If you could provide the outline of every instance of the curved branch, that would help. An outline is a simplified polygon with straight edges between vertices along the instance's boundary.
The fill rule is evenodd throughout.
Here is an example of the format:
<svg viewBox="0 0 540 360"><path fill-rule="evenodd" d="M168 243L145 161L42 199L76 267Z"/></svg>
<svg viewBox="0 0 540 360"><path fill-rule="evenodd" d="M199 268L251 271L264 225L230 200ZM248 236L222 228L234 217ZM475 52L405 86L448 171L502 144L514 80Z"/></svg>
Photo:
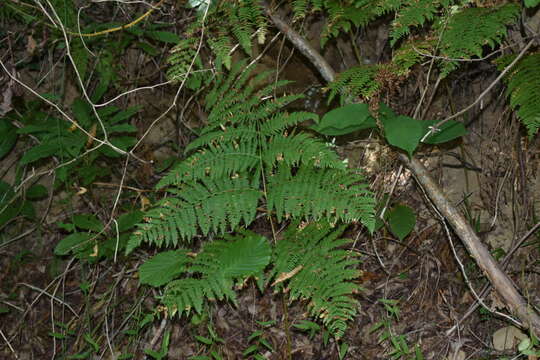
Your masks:
<svg viewBox="0 0 540 360"><path fill-rule="evenodd" d="M432 178L427 169L417 158L409 159L405 154L399 154L399 158L404 165L408 167L415 176L416 180L424 189L440 212L450 224L455 232L465 245L470 254L482 270L505 303L508 310L522 321L524 326L534 332L536 336L540 336L540 317L518 292L511 279L504 272L478 237L470 225L461 214L446 198L443 192ZM288 24L270 10L265 2L265 10L274 24L291 42L302 54L308 58L317 69L325 80L332 81L335 77L335 72L321 55L301 36L290 28Z"/></svg>

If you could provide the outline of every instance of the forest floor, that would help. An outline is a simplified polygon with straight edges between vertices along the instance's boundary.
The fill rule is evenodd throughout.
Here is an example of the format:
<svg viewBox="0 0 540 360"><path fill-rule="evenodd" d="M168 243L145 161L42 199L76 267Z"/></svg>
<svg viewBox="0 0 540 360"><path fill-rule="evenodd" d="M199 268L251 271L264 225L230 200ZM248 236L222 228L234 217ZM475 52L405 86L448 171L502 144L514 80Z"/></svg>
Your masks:
<svg viewBox="0 0 540 360"><path fill-rule="evenodd" d="M111 170L106 178L97 180L83 190L80 184L70 183L54 189L52 176L39 179L52 195L35 203L36 220L20 217L3 227L0 243L0 359L120 359L159 358L144 353L145 349L160 350L165 333L169 333L168 359L180 359L217 354L224 359L238 359L251 346L268 359L310 359L339 359L337 345L321 331L303 331L296 326L310 319L302 303L287 304L279 294L260 293L252 283L239 293L238 305L217 302L205 316L195 316L191 319L155 319L151 316L158 303L155 291L139 285L136 271L142 260L152 254L153 249L143 248L133 257L120 256L91 263L54 255L54 248L66 234L64 226L74 214L94 214L99 218L107 218L118 193L124 159L98 160L96 165ZM347 359L422 359L446 359L450 360L511 358L516 355L516 345L525 335L495 313L504 307L458 238L448 238L425 194L407 170L402 170L394 153L369 133L360 133L338 142L337 152L352 165L365 168L374 189L379 195L392 191L392 203L408 205L415 211L417 222L414 232L402 241L383 230L370 239L358 226L351 226L346 232L362 261L361 292L356 295L361 305L358 316L342 341L348 345ZM502 87L495 90L469 114L466 123L468 134L460 140L435 148L421 149L418 155L442 186L450 201L460 209L496 257L500 259L540 217L540 138L528 140L515 117L507 108ZM195 136L187 129L200 125L201 119L195 111L185 113L180 106L154 126L138 154L141 158L156 159L156 165L129 163L120 200L121 207L142 208L146 192L150 192L161 175L156 167L163 158L180 151ZM296 81L287 90L309 94L307 100L292 106L321 114L328 110L318 74L285 44L262 58L261 68L282 67L281 77ZM434 97L425 118L442 118L468 105L497 76L493 67L481 72L472 66L463 71L459 78L448 80L440 94ZM506 264L505 270L530 302L538 304L540 299L540 238L532 237ZM43 93L63 82L65 106L81 94L73 78L50 75L42 84L37 80L48 68L50 60L43 51L31 64L18 70L19 77ZM149 122L173 101L175 88L162 88L130 97L125 105L137 104L143 108L134 121L140 133L150 126ZM144 78L149 84L159 82L164 73L153 63L140 63L138 55L128 52L123 60L124 82ZM425 84L418 80L405 83L389 101L398 113L410 115ZM11 153L0 162L2 181L8 182L18 176L15 164L28 147L20 142ZM337 67L352 60L331 46L324 56ZM10 54L15 58L25 57L29 49L13 47ZM373 43L380 29L365 33L364 41ZM32 93L20 92L19 103L32 100ZM268 232L267 223L255 224L255 231ZM483 298L487 308L479 305L472 289ZM39 168L26 170L38 172L48 167L45 163ZM384 58L384 49L373 49L381 53L372 55Z"/></svg>

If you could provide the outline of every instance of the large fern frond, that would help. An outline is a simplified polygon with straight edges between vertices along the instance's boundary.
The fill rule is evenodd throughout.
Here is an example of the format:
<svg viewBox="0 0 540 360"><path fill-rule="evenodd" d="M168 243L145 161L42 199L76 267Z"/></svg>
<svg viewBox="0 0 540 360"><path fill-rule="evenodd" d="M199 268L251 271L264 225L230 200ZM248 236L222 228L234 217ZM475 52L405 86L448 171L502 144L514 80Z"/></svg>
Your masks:
<svg viewBox="0 0 540 360"><path fill-rule="evenodd" d="M444 9L448 8L452 4L456 2L455 0L421 0L417 1L403 1L400 7L395 7L391 10L396 10L397 16L392 25L392 30L390 34L390 43L393 47L397 41L410 32L413 27L421 26L428 22L432 21L437 13Z"/></svg>
<svg viewBox="0 0 540 360"><path fill-rule="evenodd" d="M170 196L159 202L147 213L144 223L140 224L128 243L127 252L131 251L144 242L159 246L176 246L181 240L188 241L198 233L206 235L210 232L222 234L242 224L247 226L254 220L259 203L268 205L268 211L275 210L279 220L286 216L310 218L326 218L332 221L360 221L373 230L373 196L368 190L361 177L349 172L333 150L323 142L306 133L288 129L306 120L317 120L317 115L305 112L293 113L284 112L280 108L300 97L296 95L274 96L275 86L259 84L269 75L265 73L250 77L250 71L242 71L244 63L238 62L227 76L219 76L207 99L210 113L207 126L201 130L201 136L186 148L192 154L179 163L158 183L158 187L167 189ZM261 190L263 181L268 181L265 187L266 191ZM288 82L278 82L279 86Z"/></svg>
<svg viewBox="0 0 540 360"><path fill-rule="evenodd" d="M323 168L333 168L345 170L346 166L332 149L319 139L316 139L306 133L298 133L285 137L281 134L269 138L268 142L264 145L262 159L265 165L269 168L273 168L278 164L285 164L290 167L297 166L313 166Z"/></svg>
<svg viewBox="0 0 540 360"><path fill-rule="evenodd" d="M208 177L215 179L225 177L232 176L237 173L245 173L257 168L260 164L260 158L257 152L257 143L250 141L240 142L232 141L228 144L222 144L218 146L210 146L193 154L183 161L173 167L159 182L155 187L162 188L172 185L179 185L183 183L187 183Z"/></svg>
<svg viewBox="0 0 540 360"><path fill-rule="evenodd" d="M340 249L351 241L347 239L339 239L345 227L333 228L327 223L321 222L308 225L304 229L293 224L285 234L283 239L277 243L274 254L275 265L270 275L278 289L285 288L289 295L291 301L298 299L307 300L310 313L313 317L321 318L324 324L337 339L341 338L347 328L347 322L353 319L357 312L358 302L351 296L361 288L352 281L360 276L360 272L355 268L359 262L352 252Z"/></svg>

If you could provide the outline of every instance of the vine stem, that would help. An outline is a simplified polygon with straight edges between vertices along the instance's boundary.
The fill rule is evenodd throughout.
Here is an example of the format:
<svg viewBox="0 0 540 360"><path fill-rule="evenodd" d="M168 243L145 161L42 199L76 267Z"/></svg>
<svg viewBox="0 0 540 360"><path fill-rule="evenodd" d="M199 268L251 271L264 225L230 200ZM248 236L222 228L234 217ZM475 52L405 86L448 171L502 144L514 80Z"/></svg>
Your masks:
<svg viewBox="0 0 540 360"><path fill-rule="evenodd" d="M446 221L450 224L455 232L465 245L468 251L504 301L507 309L521 320L524 328L531 330L536 336L540 338L540 318L535 311L520 294L512 281L499 265L462 215L446 198L443 192L430 175L428 169L415 157L408 158L405 154L399 153L398 156L401 162L413 173L418 184L424 189ZM263 2L266 13L274 24L305 57L310 60L312 64L319 72L324 79L329 82L335 79L335 72L325 59L299 34L295 31L280 17L274 14L267 3ZM463 114L474 106L480 98L486 95L495 85L526 52L532 46L532 40L521 51L519 55L481 95L474 103L448 118L443 120L437 125Z"/></svg>

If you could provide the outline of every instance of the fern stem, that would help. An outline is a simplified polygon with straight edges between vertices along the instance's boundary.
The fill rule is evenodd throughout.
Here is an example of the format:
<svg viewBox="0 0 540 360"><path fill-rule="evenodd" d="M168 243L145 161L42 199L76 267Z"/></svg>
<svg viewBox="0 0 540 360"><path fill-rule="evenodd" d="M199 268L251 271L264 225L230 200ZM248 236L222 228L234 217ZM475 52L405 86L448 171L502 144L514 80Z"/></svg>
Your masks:
<svg viewBox="0 0 540 360"><path fill-rule="evenodd" d="M287 345L286 349L287 359L291 360L292 358L292 342L290 330L290 325L289 318L287 301L286 300L285 295L283 292L282 301L282 307L284 323L284 330L286 335Z"/></svg>

